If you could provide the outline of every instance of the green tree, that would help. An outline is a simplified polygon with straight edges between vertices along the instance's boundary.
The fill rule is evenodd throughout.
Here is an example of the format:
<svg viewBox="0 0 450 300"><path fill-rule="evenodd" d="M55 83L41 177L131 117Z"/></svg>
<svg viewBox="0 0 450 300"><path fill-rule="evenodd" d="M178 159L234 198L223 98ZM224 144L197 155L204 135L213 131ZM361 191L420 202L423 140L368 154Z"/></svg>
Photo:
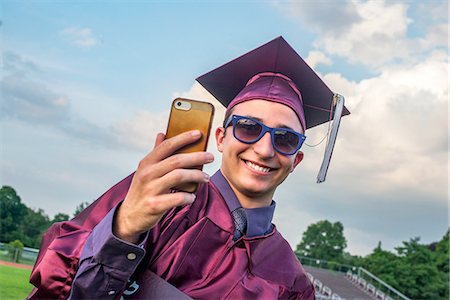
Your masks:
<svg viewBox="0 0 450 300"><path fill-rule="evenodd" d="M80 213L91 204L88 202L83 202L79 204L76 208L74 213L74 217L75 217Z"/></svg>
<svg viewBox="0 0 450 300"><path fill-rule="evenodd" d="M21 229L23 234L23 241L24 245L28 247L39 248L41 241L43 233L46 231L50 224L49 218L42 209L34 210L30 208L27 208L27 213L21 225Z"/></svg>
<svg viewBox="0 0 450 300"><path fill-rule="evenodd" d="M398 271L398 282L400 286L406 289L404 292L408 297L415 299L440 299L441 292L448 283L442 281L442 277L439 275L439 271L433 260L432 252L425 245L419 244L420 238L416 237L407 242L404 241L402 246L395 248L401 258L402 262Z"/></svg>
<svg viewBox="0 0 450 300"><path fill-rule="evenodd" d="M295 252L297 255L331 261L341 261L343 256L344 250L347 245L343 232L343 225L339 222L332 223L326 220L322 220L314 224L309 225L307 229L303 234L302 241L298 244Z"/></svg>
<svg viewBox="0 0 450 300"><path fill-rule="evenodd" d="M440 282L446 283L449 279L449 229L443 237L436 245L435 251L433 253L433 259L437 268L440 271L439 275L441 279ZM440 289L439 293L442 299L449 299L449 284L444 284L442 289Z"/></svg>
<svg viewBox="0 0 450 300"><path fill-rule="evenodd" d="M342 256L338 261L339 263L344 264L350 266L361 266L363 262L363 257L357 255L353 255L350 253L346 251L344 251Z"/></svg>
<svg viewBox="0 0 450 300"><path fill-rule="evenodd" d="M5 242L9 242L17 239L19 240L23 238L21 233L20 226L27 212L27 207L22 203L20 198L12 187L8 186L3 186L0 190L0 241Z"/></svg>
<svg viewBox="0 0 450 300"><path fill-rule="evenodd" d="M13 262L18 263L21 257L23 250L24 246L22 242L19 240L13 240L15 241L11 241L7 246L8 252Z"/></svg>
<svg viewBox="0 0 450 300"><path fill-rule="evenodd" d="M446 233L443 237L436 245L435 250L433 254L434 261L437 266L438 270L447 274L448 276L449 272L449 231L448 229Z"/></svg>
<svg viewBox="0 0 450 300"><path fill-rule="evenodd" d="M396 248L397 254L381 249L381 242L370 255L363 258L363 267L408 297L414 299L448 299L448 276L438 270L437 265L433 259L433 254L427 246L419 243L420 238L414 238L407 242L403 242L401 246Z"/></svg>
<svg viewBox="0 0 450 300"><path fill-rule="evenodd" d="M362 266L396 289L402 290L397 281L397 273L400 266L401 262L400 258L395 254L391 252L381 249L381 242L379 242L378 246L374 249L372 253L363 259Z"/></svg>
<svg viewBox="0 0 450 300"><path fill-rule="evenodd" d="M61 222L69 220L70 216L66 214L62 213L59 213L54 216L54 217L51 221L51 223Z"/></svg>

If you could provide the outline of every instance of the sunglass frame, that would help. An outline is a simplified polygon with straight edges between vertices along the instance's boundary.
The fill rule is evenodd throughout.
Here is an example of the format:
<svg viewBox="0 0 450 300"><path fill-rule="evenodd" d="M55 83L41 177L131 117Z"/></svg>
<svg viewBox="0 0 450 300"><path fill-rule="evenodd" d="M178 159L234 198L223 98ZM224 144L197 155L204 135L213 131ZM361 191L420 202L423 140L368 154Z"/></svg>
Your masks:
<svg viewBox="0 0 450 300"><path fill-rule="evenodd" d="M252 144L258 142L268 131L270 134L273 148L278 152L283 155L288 156L295 154L301 147L306 138L306 136L296 131L286 128L273 128L266 125L260 121L250 117L237 115L231 115L225 124L225 128L229 127L231 122L233 129L233 136L238 140L243 143L248 144ZM237 122L243 119L247 119L252 121L256 123L262 127L262 129L258 137L251 141L247 141L243 140L236 135L235 131ZM285 152L279 149L275 144L275 131L281 131L279 130L289 132L299 137L297 145L292 152Z"/></svg>

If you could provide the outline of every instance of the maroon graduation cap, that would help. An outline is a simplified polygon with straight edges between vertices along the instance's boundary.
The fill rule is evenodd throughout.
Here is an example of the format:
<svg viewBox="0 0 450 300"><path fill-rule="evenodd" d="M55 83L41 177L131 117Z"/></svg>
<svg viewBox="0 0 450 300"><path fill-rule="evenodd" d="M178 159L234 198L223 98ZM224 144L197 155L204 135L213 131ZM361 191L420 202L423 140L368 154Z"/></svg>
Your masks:
<svg viewBox="0 0 450 300"><path fill-rule="evenodd" d="M333 102L334 94L328 87L297 53L281 36L227 63L195 79L226 107L240 92L251 78L257 74L265 72L279 73L288 77L294 82L301 94L303 101L303 106L306 122L307 129L330 121L330 111L333 107ZM342 116L350 114L346 107L343 108Z"/></svg>
<svg viewBox="0 0 450 300"><path fill-rule="evenodd" d="M269 99L273 93L273 88L263 88L263 80L259 79L260 85L253 89L248 85L255 84L255 78L259 78L259 74L275 74L286 78L294 92L280 93L280 98L288 98L286 104L292 107L299 117L301 122L308 129L327 122L333 120L329 134L323 163L318 176L318 182L324 182L338 130L341 116L351 114L344 105L344 98L332 92L328 87L287 42L280 36L269 42L217 68L195 79L220 102L226 107L232 106L242 97L243 93L247 95L260 96L252 99L260 98ZM300 105L302 109L297 109L294 105ZM286 86L281 89L287 92ZM275 85L280 88L280 83ZM304 120L301 119L304 113ZM244 92L250 90L248 94ZM298 91L300 95L296 97Z"/></svg>

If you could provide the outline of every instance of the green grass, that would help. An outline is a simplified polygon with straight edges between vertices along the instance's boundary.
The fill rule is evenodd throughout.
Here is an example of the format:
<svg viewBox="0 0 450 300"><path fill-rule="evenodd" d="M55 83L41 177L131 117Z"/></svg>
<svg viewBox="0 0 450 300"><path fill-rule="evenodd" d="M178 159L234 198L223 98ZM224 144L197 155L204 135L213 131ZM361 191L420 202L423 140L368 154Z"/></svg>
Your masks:
<svg viewBox="0 0 450 300"><path fill-rule="evenodd" d="M31 291L33 287L28 281L30 276L31 270L22 269L6 266L0 265L0 299L24 299Z"/></svg>

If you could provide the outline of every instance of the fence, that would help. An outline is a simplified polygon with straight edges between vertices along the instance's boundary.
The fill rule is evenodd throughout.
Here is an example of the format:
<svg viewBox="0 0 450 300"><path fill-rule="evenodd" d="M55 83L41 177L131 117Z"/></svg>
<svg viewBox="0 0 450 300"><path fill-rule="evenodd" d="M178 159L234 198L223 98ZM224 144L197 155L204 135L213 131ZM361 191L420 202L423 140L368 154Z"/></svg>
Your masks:
<svg viewBox="0 0 450 300"><path fill-rule="evenodd" d="M297 256L300 261L303 265L345 273L349 278L353 278L353 281L360 287L365 289L377 299L392 300L410 300L407 297L386 283L382 280L363 268L359 267L342 264L335 262L311 258L299 256Z"/></svg>
<svg viewBox="0 0 450 300"><path fill-rule="evenodd" d="M343 273L347 273L349 270L353 272L357 272L358 267L337 263L338 262L329 261L318 259L310 258L301 256L297 256L297 257L300 261L302 265L314 267L324 269L331 270Z"/></svg>
<svg viewBox="0 0 450 300"><path fill-rule="evenodd" d="M12 253L10 252L8 248L8 244L2 243L0 243L0 260L11 262L16 262L29 265L34 265L38 255L39 249L24 247L23 250L17 249L13 249Z"/></svg>
<svg viewBox="0 0 450 300"><path fill-rule="evenodd" d="M404 295L397 290L386 283L365 269L361 267L359 267L357 276L362 279L370 285L375 288L376 292L379 292L381 296L382 294L384 298L385 299L392 299L405 300L409 300L409 298Z"/></svg>

